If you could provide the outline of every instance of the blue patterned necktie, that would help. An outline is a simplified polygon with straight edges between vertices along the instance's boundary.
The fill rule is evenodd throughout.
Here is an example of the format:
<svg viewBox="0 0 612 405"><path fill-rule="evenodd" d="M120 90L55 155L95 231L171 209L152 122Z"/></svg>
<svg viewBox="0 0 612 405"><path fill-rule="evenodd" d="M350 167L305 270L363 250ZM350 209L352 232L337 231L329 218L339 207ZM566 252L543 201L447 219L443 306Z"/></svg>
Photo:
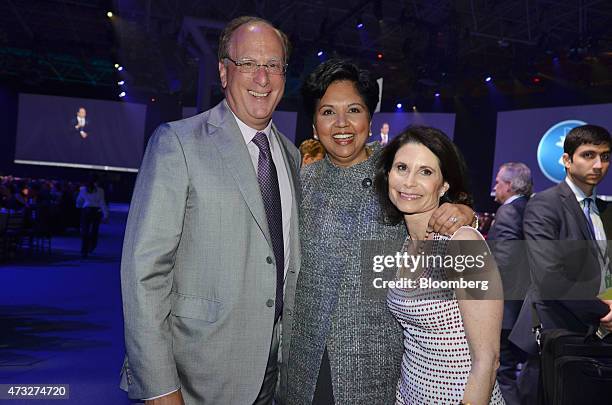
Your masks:
<svg viewBox="0 0 612 405"><path fill-rule="evenodd" d="M593 199L586 197L583 201L583 210L584 214L586 217L590 232L593 239L596 239L596 235L594 229L594 225L591 216L591 211L590 207L592 200Z"/></svg>
<svg viewBox="0 0 612 405"><path fill-rule="evenodd" d="M277 172L275 165L272 159L268 138L263 132L257 132L252 141L259 149L259 154L257 175L265 210L276 263L277 274L275 316L275 322L279 318L282 312L283 302L284 268L284 250L282 213L280 193Z"/></svg>

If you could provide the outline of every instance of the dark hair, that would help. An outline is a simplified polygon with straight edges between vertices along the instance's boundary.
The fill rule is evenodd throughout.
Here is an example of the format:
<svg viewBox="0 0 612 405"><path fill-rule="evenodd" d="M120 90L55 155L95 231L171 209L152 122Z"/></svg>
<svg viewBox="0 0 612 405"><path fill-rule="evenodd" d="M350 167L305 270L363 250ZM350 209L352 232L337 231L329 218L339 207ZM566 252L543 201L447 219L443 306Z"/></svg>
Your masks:
<svg viewBox="0 0 612 405"><path fill-rule="evenodd" d="M423 126L409 126L389 143L383 150L377 162L375 181L375 189L382 208L385 222L396 224L402 221L403 215L389 199L388 176L397 152L402 146L411 143L421 144L427 148L438 158L443 180L449 184L449 189L440 199L440 203L449 202L472 206L473 202L471 194L467 191L466 166L463 158L460 152L454 144L442 131L431 127Z"/></svg>
<svg viewBox="0 0 612 405"><path fill-rule="evenodd" d="M354 63L346 59L333 58L326 61L317 66L304 82L301 89L304 106L307 112L311 117L315 114L316 104L323 96L330 85L335 82L340 81L349 81L353 83L364 102L368 110L370 120L377 104L379 96L379 87L377 82L369 71L361 68Z"/></svg>
<svg viewBox="0 0 612 405"><path fill-rule="evenodd" d="M86 185L86 189L88 193L92 193L96 191L97 187L96 184L98 180L98 178L96 174L91 174L88 178Z"/></svg>
<svg viewBox="0 0 612 405"><path fill-rule="evenodd" d="M230 21L224 28L221 33L219 38L218 55L218 60L222 62L224 58L230 57L229 52L229 45L233 34L237 29L246 24L255 23L268 25L276 31L280 38L283 46L284 54L284 63L288 63L289 58L291 51L291 45L287 36L270 22L262 18L251 16L241 16Z"/></svg>
<svg viewBox="0 0 612 405"><path fill-rule="evenodd" d="M598 145L603 144L612 145L612 141L611 136L607 129L596 125L583 125L573 128L567 135L564 142L564 153L568 153L571 161L574 154L578 147L584 144L591 144Z"/></svg>

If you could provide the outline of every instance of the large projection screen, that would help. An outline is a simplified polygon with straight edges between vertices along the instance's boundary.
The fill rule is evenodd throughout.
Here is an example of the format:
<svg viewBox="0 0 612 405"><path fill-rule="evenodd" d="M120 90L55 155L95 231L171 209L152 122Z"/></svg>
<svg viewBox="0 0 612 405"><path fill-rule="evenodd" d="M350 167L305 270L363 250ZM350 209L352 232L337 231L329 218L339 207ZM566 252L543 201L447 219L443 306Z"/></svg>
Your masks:
<svg viewBox="0 0 612 405"><path fill-rule="evenodd" d="M519 161L528 165L532 171L535 192L541 191L556 184L564 178L565 171L560 159L563 153L563 142L567 133L574 127L585 123L599 125L612 130L612 104L593 105L534 109L499 112L497 116L497 122L495 156L493 174L493 180L500 165L510 161ZM609 174L598 187L597 194L612 196L612 180Z"/></svg>
<svg viewBox="0 0 612 405"><path fill-rule="evenodd" d="M142 158L146 112L146 105L124 102L28 94L20 94L17 128L15 163L82 168L120 171L137 172Z"/></svg>

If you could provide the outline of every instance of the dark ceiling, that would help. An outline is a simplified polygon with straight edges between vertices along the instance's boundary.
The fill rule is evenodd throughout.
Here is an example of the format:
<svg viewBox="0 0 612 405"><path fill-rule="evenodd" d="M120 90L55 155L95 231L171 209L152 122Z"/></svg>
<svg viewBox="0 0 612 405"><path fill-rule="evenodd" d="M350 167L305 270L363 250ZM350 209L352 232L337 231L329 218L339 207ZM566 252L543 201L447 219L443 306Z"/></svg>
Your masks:
<svg viewBox="0 0 612 405"><path fill-rule="evenodd" d="M612 86L612 1L482 0L369 1L311 0L248 1L240 0L207 1L185 0L2 0L0 4L0 77L28 85L42 87L51 82L77 83L87 85L115 87L119 76L113 65L118 62L126 68L120 75L133 90L163 94L177 94L188 104L194 100L198 83L199 61L210 60L216 51L219 28L233 17L246 14L259 15L273 22L289 35L294 47L288 74L286 98L297 99L300 80L322 59L334 54L355 58L385 80L384 98L387 102L433 96L438 91L445 97L482 94L487 88L482 79L491 74L499 91L514 95L541 92L551 83L580 88ZM112 20L105 16L108 9L116 13ZM358 22L363 22L365 28L357 29Z"/></svg>

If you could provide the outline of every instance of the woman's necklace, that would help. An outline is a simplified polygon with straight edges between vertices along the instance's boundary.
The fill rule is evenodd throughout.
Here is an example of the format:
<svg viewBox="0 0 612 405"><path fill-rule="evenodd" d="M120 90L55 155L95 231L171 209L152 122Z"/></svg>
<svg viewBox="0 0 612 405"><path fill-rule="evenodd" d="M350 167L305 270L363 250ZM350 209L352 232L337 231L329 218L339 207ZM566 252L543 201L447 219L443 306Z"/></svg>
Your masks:
<svg viewBox="0 0 612 405"><path fill-rule="evenodd" d="M411 241L415 242L415 249L418 255L425 255L425 248L430 235L431 235L432 231L428 230L427 229L423 239L416 239L416 240L411 237L410 238Z"/></svg>
<svg viewBox="0 0 612 405"><path fill-rule="evenodd" d="M427 229L424 237L423 240L419 241L420 245L419 249L418 250L419 254L423 256L425 255L425 250L427 242L431 233L432 232L428 230Z"/></svg>

